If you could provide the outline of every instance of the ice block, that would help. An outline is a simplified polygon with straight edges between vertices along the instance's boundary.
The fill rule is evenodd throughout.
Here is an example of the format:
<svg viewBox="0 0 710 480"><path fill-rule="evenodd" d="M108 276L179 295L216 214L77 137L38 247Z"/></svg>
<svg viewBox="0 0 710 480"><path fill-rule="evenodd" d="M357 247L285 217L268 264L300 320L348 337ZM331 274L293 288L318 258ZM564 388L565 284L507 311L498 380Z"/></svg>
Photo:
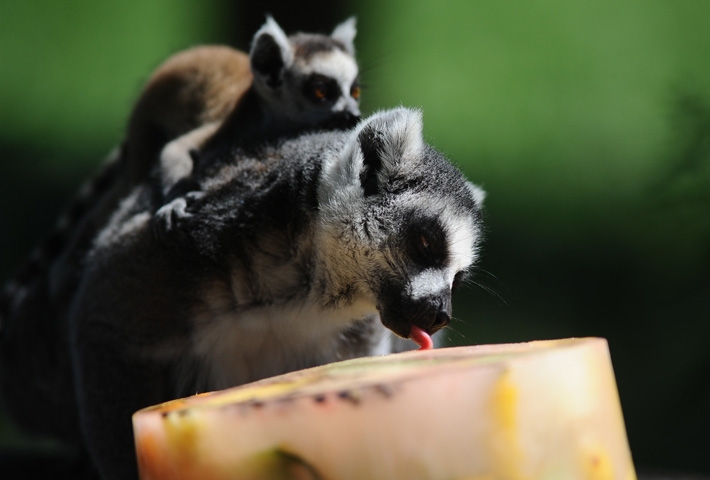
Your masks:
<svg viewBox="0 0 710 480"><path fill-rule="evenodd" d="M299 371L227 390L177 400L136 412L133 421L141 480L172 479L302 479L347 480L353 479L502 480L544 479L629 480L636 479L606 340L599 337L415 351L385 356L351 360Z"/></svg>

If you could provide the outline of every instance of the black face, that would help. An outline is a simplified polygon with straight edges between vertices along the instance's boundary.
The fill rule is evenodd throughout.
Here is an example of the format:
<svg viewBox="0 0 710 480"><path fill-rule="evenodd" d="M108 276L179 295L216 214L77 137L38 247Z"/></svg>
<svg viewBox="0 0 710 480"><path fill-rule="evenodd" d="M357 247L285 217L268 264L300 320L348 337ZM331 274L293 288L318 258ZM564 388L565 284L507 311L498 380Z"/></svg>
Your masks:
<svg viewBox="0 0 710 480"><path fill-rule="evenodd" d="M440 268L444 266L448 260L449 256L446 234L436 218L419 220L415 225L410 225L407 237L409 255L414 263L423 268ZM467 279L469 272L465 269L455 274L451 287L452 293L458 290L462 283Z"/></svg>
<svg viewBox="0 0 710 480"><path fill-rule="evenodd" d="M387 283L381 292L379 310L382 323L396 334L404 338L409 338L413 324L431 334L445 327L450 323L452 311L451 292L450 288L443 288L428 295L414 299L407 294L407 286L394 283Z"/></svg>
<svg viewBox="0 0 710 480"><path fill-rule="evenodd" d="M404 251L404 260L408 265L406 278L389 278L383 281L379 298L380 303L378 306L383 324L399 336L409 338L413 324L431 334L445 327L450 323L452 311L451 299L453 286L443 282L444 269L449 259L449 253L446 233L438 219L434 217L423 217L412 214L411 218L405 219L405 233L399 241L404 243L394 247L394 251ZM432 282L429 293L414 295L409 281L413 278L428 272L432 275ZM463 275L458 273L453 283L458 283Z"/></svg>

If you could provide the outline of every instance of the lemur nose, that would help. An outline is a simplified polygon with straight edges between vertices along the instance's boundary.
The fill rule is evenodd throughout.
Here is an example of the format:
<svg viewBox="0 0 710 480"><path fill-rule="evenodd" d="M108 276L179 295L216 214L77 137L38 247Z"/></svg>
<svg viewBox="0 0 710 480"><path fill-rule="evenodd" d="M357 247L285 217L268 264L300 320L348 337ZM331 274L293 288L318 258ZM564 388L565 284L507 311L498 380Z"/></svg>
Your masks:
<svg viewBox="0 0 710 480"><path fill-rule="evenodd" d="M430 329L430 333L433 333L444 328L450 324L451 318L449 313L443 310L439 310L432 324Z"/></svg>
<svg viewBox="0 0 710 480"><path fill-rule="evenodd" d="M332 126L333 124L337 128L351 128L355 126L359 120L360 117L355 115L351 112L346 110L344 110L334 115L331 121Z"/></svg>

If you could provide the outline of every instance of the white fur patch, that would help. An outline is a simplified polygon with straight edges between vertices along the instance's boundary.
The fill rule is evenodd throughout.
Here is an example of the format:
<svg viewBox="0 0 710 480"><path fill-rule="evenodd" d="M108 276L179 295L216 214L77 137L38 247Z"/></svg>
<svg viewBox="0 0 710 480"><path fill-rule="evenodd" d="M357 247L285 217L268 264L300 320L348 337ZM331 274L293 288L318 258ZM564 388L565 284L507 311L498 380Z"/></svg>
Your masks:
<svg viewBox="0 0 710 480"><path fill-rule="evenodd" d="M326 205L338 206L355 202L362 198L362 190L359 181L359 175L363 168L363 159L358 136L364 129L372 127L384 134L382 155L383 175L388 176L402 159L414 159L421 155L423 148L421 111L400 107L394 109L377 112L361 122L356 128L340 152L324 159L322 180L319 186L319 200Z"/></svg>
<svg viewBox="0 0 710 480"><path fill-rule="evenodd" d="M126 236L139 232L145 228L150 221L151 217L150 212L141 212L128 217L128 212L132 209L139 200L141 191L140 188L136 188L125 198L120 203L118 208L111 217L105 228L103 228L94 241L94 245L104 247L125 240Z"/></svg>
<svg viewBox="0 0 710 480"><path fill-rule="evenodd" d="M350 90L359 73L359 69L355 60L351 55L338 49L320 52L314 55L307 61L298 57L295 61L299 70L303 75L318 74L334 79L338 84L342 93L340 97L333 107L332 112L349 111L355 115L360 115L358 103L350 94Z"/></svg>
<svg viewBox="0 0 710 480"><path fill-rule="evenodd" d="M477 254L476 247L476 241L479 234L478 230L474 226L470 217L455 217L453 216L447 219L446 226L447 234L449 241L449 258L452 274L449 282L453 282L453 277L457 272L467 269L473 264L476 259Z"/></svg>
<svg viewBox="0 0 710 480"><path fill-rule="evenodd" d="M222 312L210 309L196 315L195 320L197 328L193 343L193 352L207 367L206 378L201 381L205 388L220 389L271 376L295 369L313 366L314 362L321 364L338 360L337 353L341 333L351 321L377 314L374 304L367 302L359 302L345 308L325 309L318 307L312 299L306 299L286 304L257 307L238 312L231 310L228 299L213 292L210 304ZM378 345L375 354L386 348Z"/></svg>
<svg viewBox="0 0 710 480"><path fill-rule="evenodd" d="M356 35L356 17L351 17L335 27L331 35L331 37L341 43L351 55L355 53L354 44L354 39Z"/></svg>
<svg viewBox="0 0 710 480"><path fill-rule="evenodd" d="M266 34L271 35L279 46L281 51L283 62L288 67L293 63L294 55L293 51L286 35L279 25L271 16L267 16L266 22L256 33L253 38L254 38L250 54L253 53L253 49L256 44L256 41L261 35Z"/></svg>
<svg viewBox="0 0 710 480"><path fill-rule="evenodd" d="M213 122L201 126L168 143L163 149L160 155L162 192L165 196L171 188L181 179L188 177L192 173L193 167L193 161L190 155L190 150L197 149L201 147L205 142L220 126L221 122Z"/></svg>
<svg viewBox="0 0 710 480"><path fill-rule="evenodd" d="M410 287L410 294L412 299L416 300L425 298L436 292L442 291L450 284L448 281L448 271L443 271L439 269L426 269L411 280Z"/></svg>
<svg viewBox="0 0 710 480"><path fill-rule="evenodd" d="M486 197L486 192L482 189L471 182L467 182L467 185L471 193L476 204L481 207Z"/></svg>
<svg viewBox="0 0 710 480"><path fill-rule="evenodd" d="M383 166L391 168L403 159L408 160L416 159L422 155L423 147L423 127L421 111L417 110L402 108L398 108L385 113L384 118L388 123L387 134L385 138L385 144L382 153Z"/></svg>

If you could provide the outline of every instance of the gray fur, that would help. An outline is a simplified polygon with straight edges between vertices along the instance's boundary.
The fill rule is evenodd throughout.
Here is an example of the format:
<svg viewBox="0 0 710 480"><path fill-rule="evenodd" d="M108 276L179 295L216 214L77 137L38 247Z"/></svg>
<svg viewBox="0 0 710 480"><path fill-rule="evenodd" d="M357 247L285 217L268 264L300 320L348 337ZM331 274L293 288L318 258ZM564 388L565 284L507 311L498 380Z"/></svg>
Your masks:
<svg viewBox="0 0 710 480"><path fill-rule="evenodd" d="M413 323L430 332L445 326L451 314L451 287L455 276L473 268L480 239L480 193L444 157L422 141L420 113L402 108L376 114L351 131L315 133L267 144L255 149L234 148L215 170L197 179L204 194L187 203L189 214L175 225L181 236L166 244L153 235L155 196L149 183L137 187L121 204L87 258L87 265L70 313L71 349L82 431L88 448L105 478L133 478L134 470L130 417L135 410L187 394L228 387L296 369L354 357L391 352L394 339L386 328L406 338Z"/></svg>

